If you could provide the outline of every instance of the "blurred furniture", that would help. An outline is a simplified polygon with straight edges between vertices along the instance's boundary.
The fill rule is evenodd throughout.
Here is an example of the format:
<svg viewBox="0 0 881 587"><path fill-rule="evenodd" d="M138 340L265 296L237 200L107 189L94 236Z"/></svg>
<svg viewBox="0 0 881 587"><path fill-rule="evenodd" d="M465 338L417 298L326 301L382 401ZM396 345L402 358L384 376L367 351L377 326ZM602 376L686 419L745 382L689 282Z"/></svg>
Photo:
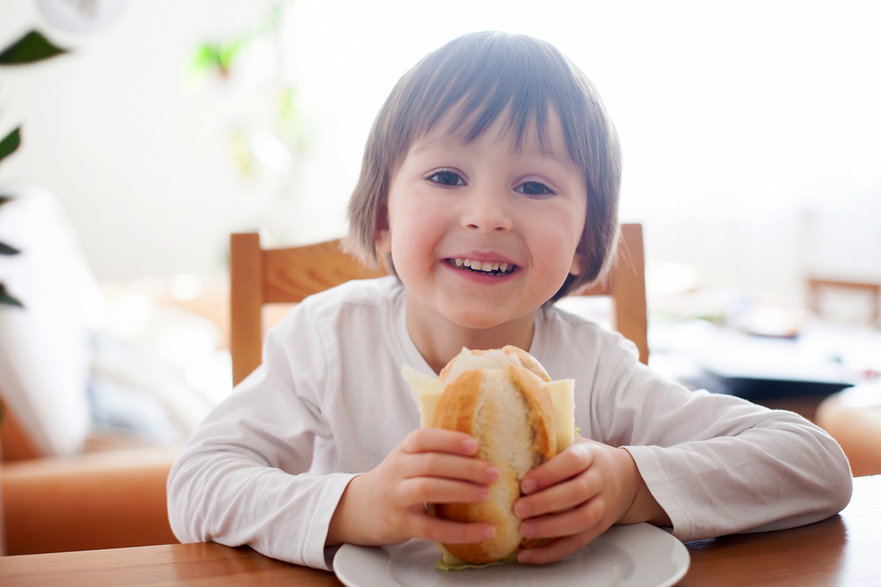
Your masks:
<svg viewBox="0 0 881 587"><path fill-rule="evenodd" d="M881 474L881 381L851 387L828 397L821 402L817 410L816 423L830 434L841 446L848 458L854 476Z"/></svg>
<svg viewBox="0 0 881 587"><path fill-rule="evenodd" d="M0 449L3 455L0 471L0 536L5 537L5 549L0 554L13 555L164 544L176 542L167 518L165 479L177 453L174 447L144 445L108 437L94 437L86 443L90 451L64 456L45 455L38 450L10 411L4 409L0 421Z"/></svg>
<svg viewBox="0 0 881 587"><path fill-rule="evenodd" d="M177 451L167 447L110 450L65 457L51 457L2 463L0 470L6 554L13 555L141 546L176 542L167 520L165 481Z"/></svg>
<svg viewBox="0 0 881 587"><path fill-rule="evenodd" d="M840 514L818 523L786 530L728 536L685 543L692 559L687 573L677 585L685 586L768 585L876 585L878 581L877 553L881 548L881 476L855 478L853 500ZM268 558L247 547L231 548L215 543L193 543L125 549L0 558L0 585L43 585L70 584L72 580L84 585L151 585L210 584L217 587L228 585L287 584L308 587L334 587L342 585L333 574ZM621 581L630 584L634 577L621 568ZM465 584L469 578L455 576Z"/></svg>
<svg viewBox="0 0 881 587"><path fill-rule="evenodd" d="M239 383L261 363L264 322L263 309L267 304L296 303L308 296L350 280L377 277L388 273L382 269L366 267L359 260L342 249L340 240L332 240L310 245L281 248L262 248L258 233L231 234L230 245L231 336L230 340L234 384ZM608 295L615 301L615 327L626 337L636 344L643 362L648 362L647 321L642 227L638 224L623 224L615 262L606 280L579 291L577 295Z"/></svg>
<svg viewBox="0 0 881 587"><path fill-rule="evenodd" d="M810 276L806 279L807 289L807 299L808 307L816 316L824 317L824 307L823 300L824 294L833 292L835 290L861 294L866 300L871 308L870 324L881 329L881 283L832 279Z"/></svg>
<svg viewBox="0 0 881 587"><path fill-rule="evenodd" d="M174 457L174 449L149 447L129 436L95 435L89 387L93 373L95 325L100 321L101 294L78 246L75 234L54 194L40 187L4 187L4 193L13 196L0 213L0 235L23 252L3 259L2 279L26 307L0 306L0 517L0 538L5 538L5 554L23 554L168 543L174 540L167 520L164 482Z"/></svg>

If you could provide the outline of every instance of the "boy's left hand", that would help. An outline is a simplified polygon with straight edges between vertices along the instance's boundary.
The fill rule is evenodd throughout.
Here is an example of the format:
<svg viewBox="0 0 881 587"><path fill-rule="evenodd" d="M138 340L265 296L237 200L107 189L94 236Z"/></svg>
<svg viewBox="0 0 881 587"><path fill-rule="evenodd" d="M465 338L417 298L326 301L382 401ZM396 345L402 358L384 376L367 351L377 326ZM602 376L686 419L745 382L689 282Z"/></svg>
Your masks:
<svg viewBox="0 0 881 587"><path fill-rule="evenodd" d="M554 538L549 544L521 551L518 557L519 562L542 564L557 561L586 545L614 524L647 521L664 522L666 515L648 491L629 452L622 448L616 448L580 437L572 446L526 475L521 482L521 488L526 495L515 504L514 511L522 520L521 533L528 538Z"/></svg>

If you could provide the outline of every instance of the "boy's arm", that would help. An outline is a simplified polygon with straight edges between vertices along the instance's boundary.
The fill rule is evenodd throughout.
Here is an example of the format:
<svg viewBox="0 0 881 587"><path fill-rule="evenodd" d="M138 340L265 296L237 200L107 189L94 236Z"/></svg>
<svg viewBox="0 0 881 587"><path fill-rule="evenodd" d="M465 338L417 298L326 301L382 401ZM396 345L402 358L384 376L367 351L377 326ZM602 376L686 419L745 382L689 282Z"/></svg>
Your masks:
<svg viewBox="0 0 881 587"><path fill-rule="evenodd" d="M605 401L618 407L614 419L606 413L597 413L592 424L604 442L625 448L630 453L650 494L670 517L674 534L683 541L738 532L788 528L818 521L839 512L849 501L852 485L848 462L838 445L822 430L795 413L770 410L736 397L686 389L663 378L638 363L618 371L604 397L596 397L598 410Z"/></svg>
<svg viewBox="0 0 881 587"><path fill-rule="evenodd" d="M268 556L290 562L328 569L323 546L328 520L353 474L310 475L306 473L311 462L313 439L319 424L309 410L297 402L294 395L276 391L283 386L264 372L263 379L246 383L212 412L187 444L170 472L167 485L169 519L175 535L183 542L214 541L230 546L248 545Z"/></svg>

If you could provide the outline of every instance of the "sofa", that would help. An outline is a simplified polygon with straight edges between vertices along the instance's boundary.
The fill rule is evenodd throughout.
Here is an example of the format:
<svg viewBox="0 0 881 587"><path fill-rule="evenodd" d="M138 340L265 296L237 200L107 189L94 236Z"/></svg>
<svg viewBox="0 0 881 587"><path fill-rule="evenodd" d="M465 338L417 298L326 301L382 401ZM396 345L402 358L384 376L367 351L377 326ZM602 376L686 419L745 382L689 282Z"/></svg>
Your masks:
<svg viewBox="0 0 881 587"><path fill-rule="evenodd" d="M32 186L2 186L14 199L0 208L0 240L22 250L20 254L0 258L0 281L25 304L23 308L0 304L0 501L3 507L0 528L4 554L12 555L170 543L174 541L166 515L165 479L181 444L210 408L232 385L222 330L206 318L186 309L154 305L155 297L127 285L124 295L95 279L58 198L46 189ZM210 361L212 395L191 381L196 361ZM214 295L213 305L223 296Z"/></svg>

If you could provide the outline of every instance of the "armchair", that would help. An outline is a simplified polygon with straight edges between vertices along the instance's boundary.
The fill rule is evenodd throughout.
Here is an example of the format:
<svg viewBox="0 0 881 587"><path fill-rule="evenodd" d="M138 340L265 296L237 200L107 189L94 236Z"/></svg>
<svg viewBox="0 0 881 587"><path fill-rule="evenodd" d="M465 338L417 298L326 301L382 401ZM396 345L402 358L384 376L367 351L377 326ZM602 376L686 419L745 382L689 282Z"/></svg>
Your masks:
<svg viewBox="0 0 881 587"><path fill-rule="evenodd" d="M46 457L3 462L0 466L0 488L5 554L12 555L176 543L167 520L165 492L165 480L176 453L175 449L167 447L150 447L99 451L66 457Z"/></svg>

